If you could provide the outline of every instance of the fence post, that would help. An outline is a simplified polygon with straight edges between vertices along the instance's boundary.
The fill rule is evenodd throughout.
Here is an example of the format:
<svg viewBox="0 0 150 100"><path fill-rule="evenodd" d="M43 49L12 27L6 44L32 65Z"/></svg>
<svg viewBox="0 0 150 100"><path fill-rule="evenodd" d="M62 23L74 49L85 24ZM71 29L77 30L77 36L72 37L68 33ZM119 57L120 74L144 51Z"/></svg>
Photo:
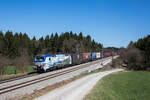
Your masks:
<svg viewBox="0 0 150 100"><path fill-rule="evenodd" d="M16 68L15 70L15 75L16 73Z"/></svg>

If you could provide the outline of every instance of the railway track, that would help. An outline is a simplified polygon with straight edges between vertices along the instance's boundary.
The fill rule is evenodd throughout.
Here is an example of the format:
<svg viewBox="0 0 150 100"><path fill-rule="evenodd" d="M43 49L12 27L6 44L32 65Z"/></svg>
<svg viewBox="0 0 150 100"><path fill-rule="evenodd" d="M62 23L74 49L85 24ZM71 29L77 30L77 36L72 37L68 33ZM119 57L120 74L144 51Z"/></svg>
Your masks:
<svg viewBox="0 0 150 100"><path fill-rule="evenodd" d="M0 80L0 84L1 84L14 81L19 80L24 78L31 77L39 74L37 73L31 73L33 74L22 75L17 77L6 79Z"/></svg>
<svg viewBox="0 0 150 100"><path fill-rule="evenodd" d="M19 89L27 86L32 85L36 83L38 83L49 79L63 75L69 73L74 72L74 71L88 67L96 62L97 62L99 61L95 61L88 64L83 65L85 66L80 65L77 67L73 67L70 69L69 69L59 72L54 73L49 75L34 79L24 82L19 83L14 85L7 86L7 87L0 88L0 95L3 94L8 93L6 92L11 92L11 91ZM107 60L107 59L108 58L104 59ZM19 79L20 78L16 79L19 80Z"/></svg>
<svg viewBox="0 0 150 100"><path fill-rule="evenodd" d="M14 81L19 80L25 78L31 77L39 74L35 72L35 73L24 75L19 76L17 77L6 79L4 79L0 80L0 84L1 84Z"/></svg>

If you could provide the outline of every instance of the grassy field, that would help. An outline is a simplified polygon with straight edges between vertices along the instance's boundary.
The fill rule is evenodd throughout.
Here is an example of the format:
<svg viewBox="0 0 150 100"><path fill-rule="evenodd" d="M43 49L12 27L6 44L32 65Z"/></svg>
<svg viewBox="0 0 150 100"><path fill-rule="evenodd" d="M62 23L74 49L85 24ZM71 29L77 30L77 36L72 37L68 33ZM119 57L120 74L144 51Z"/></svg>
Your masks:
<svg viewBox="0 0 150 100"><path fill-rule="evenodd" d="M150 100L150 72L134 71L132 72L124 72L112 74L105 77L97 83L97 84L94 88L89 95L86 96L85 100Z"/></svg>

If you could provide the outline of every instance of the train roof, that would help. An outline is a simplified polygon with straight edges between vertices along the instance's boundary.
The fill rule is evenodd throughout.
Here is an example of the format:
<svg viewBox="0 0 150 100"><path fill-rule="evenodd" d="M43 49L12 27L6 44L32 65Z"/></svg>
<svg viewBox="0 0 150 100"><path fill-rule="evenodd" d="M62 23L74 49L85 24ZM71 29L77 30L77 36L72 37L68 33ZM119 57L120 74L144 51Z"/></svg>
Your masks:
<svg viewBox="0 0 150 100"><path fill-rule="evenodd" d="M56 54L56 56L65 56L65 54Z"/></svg>
<svg viewBox="0 0 150 100"><path fill-rule="evenodd" d="M37 54L39 55L35 55L38 56L49 57L53 56L50 54Z"/></svg>

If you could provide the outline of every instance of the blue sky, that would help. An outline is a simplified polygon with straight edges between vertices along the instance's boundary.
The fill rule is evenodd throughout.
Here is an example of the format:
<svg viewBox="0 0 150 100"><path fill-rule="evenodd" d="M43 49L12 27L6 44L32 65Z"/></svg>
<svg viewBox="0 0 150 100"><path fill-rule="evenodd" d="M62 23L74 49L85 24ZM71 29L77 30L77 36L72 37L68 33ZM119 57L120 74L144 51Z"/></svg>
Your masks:
<svg viewBox="0 0 150 100"><path fill-rule="evenodd" d="M42 36L51 35L49 34L57 32L59 33L69 31L77 32L81 32L85 35L89 34L92 38L98 42L103 43L104 47L111 46L121 47L122 46L126 47L131 40L134 41L147 35L150 33L150 0L0 0L0 30L5 31L10 30L14 32L25 32L31 37L35 36L38 38Z"/></svg>

